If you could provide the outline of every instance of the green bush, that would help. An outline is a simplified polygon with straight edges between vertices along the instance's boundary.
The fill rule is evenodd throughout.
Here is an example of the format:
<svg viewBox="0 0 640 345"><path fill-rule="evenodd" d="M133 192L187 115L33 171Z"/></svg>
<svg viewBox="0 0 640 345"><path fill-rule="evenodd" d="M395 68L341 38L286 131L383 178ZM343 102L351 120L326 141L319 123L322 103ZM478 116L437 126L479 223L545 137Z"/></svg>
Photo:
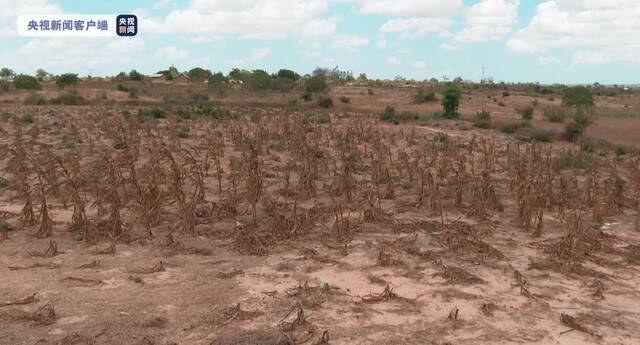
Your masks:
<svg viewBox="0 0 640 345"><path fill-rule="evenodd" d="M302 95L301 97L304 101L308 102L312 100L313 98L312 94L308 92L305 91Z"/></svg>
<svg viewBox="0 0 640 345"><path fill-rule="evenodd" d="M589 88L582 86L576 86L574 87L570 87L564 90L562 101L563 106L593 106L594 104L593 94Z"/></svg>
<svg viewBox="0 0 640 345"><path fill-rule="evenodd" d="M492 122L490 113L487 111L483 110L480 112L476 113L474 120L474 126L479 128L483 128L486 129L491 128L491 122Z"/></svg>
<svg viewBox="0 0 640 345"><path fill-rule="evenodd" d="M415 95L413 99L415 103L419 103L434 102L438 101L438 99L434 91L429 91L422 89L424 90L419 90L417 94Z"/></svg>
<svg viewBox="0 0 640 345"><path fill-rule="evenodd" d="M387 106L384 111L380 114L380 120L387 122L391 122L395 121L395 108L392 106Z"/></svg>
<svg viewBox="0 0 640 345"><path fill-rule="evenodd" d="M0 189L6 188L9 184L9 181L6 179L2 177L0 177Z"/></svg>
<svg viewBox="0 0 640 345"><path fill-rule="evenodd" d="M86 99L85 99L75 91L72 91L59 96L59 97L52 99L51 102L52 104L73 105L84 105L88 103Z"/></svg>
<svg viewBox="0 0 640 345"><path fill-rule="evenodd" d="M144 75L140 73L137 70L133 69L135 70L131 70L128 75L128 79L134 81L140 81L144 80Z"/></svg>
<svg viewBox="0 0 640 345"><path fill-rule="evenodd" d="M520 113L522 119L528 121L533 119L534 111L534 110L533 106L526 106L519 109L518 110L519 114Z"/></svg>
<svg viewBox="0 0 640 345"><path fill-rule="evenodd" d="M46 100L33 91L29 96L26 97L23 103L26 105L42 105L46 104Z"/></svg>
<svg viewBox="0 0 640 345"><path fill-rule="evenodd" d="M14 78L13 82L16 89L37 90L41 90L41 85L35 77L23 74L19 74Z"/></svg>
<svg viewBox="0 0 640 345"><path fill-rule="evenodd" d="M403 111L398 115L398 119L402 121L420 120L420 116L418 113L410 111Z"/></svg>
<svg viewBox="0 0 640 345"><path fill-rule="evenodd" d="M566 110L565 108L557 106L548 106L543 108L543 116L553 123L563 123L567 117Z"/></svg>
<svg viewBox="0 0 640 345"><path fill-rule="evenodd" d="M156 107L154 107L150 108L140 109L138 115L141 117L166 118L166 113L164 109Z"/></svg>
<svg viewBox="0 0 640 345"><path fill-rule="evenodd" d="M450 119L455 119L459 117L458 111L462 94L461 90L454 86L450 86L445 88L442 92L443 95L442 104L443 109L445 118Z"/></svg>
<svg viewBox="0 0 640 345"><path fill-rule="evenodd" d="M325 96L321 96L319 99L318 105L321 107L325 108L329 108L333 107L333 99L332 101L331 97Z"/></svg>
<svg viewBox="0 0 640 345"><path fill-rule="evenodd" d="M291 70L285 69L280 69L277 74L277 78L282 78L290 80L295 82L296 81L300 78L300 75L297 73Z"/></svg>
<svg viewBox="0 0 640 345"><path fill-rule="evenodd" d="M340 99L341 102L344 103L350 103L350 98L346 96L341 96Z"/></svg>
<svg viewBox="0 0 640 345"><path fill-rule="evenodd" d="M246 80L246 84L251 90L258 91L263 91L272 88L272 78L268 73L263 70L253 70L249 76L247 82Z"/></svg>
<svg viewBox="0 0 640 345"><path fill-rule="evenodd" d="M23 114L19 119L19 122L24 123L34 123L35 121L35 117L30 113L25 113L27 114Z"/></svg>
<svg viewBox="0 0 640 345"><path fill-rule="evenodd" d="M306 81L304 89L305 93L317 93L325 91L327 88L326 80L324 76L322 75L315 75Z"/></svg>
<svg viewBox="0 0 640 345"><path fill-rule="evenodd" d="M57 86L62 89L68 86L74 86L77 84L78 80L78 74L67 73L57 76L56 76L55 80L56 86Z"/></svg>
<svg viewBox="0 0 640 345"><path fill-rule="evenodd" d="M572 142L576 141L580 137L582 136L588 127L592 122L591 118L585 112L581 111L577 111L572 120L572 121L565 126L565 139Z"/></svg>

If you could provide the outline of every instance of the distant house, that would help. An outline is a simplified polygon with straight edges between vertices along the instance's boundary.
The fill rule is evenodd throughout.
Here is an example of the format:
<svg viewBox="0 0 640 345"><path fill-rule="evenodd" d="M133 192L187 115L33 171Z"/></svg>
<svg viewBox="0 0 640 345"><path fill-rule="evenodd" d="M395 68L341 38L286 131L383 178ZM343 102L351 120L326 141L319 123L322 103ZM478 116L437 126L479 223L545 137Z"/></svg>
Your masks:
<svg viewBox="0 0 640 345"><path fill-rule="evenodd" d="M191 82L191 78L184 73L182 73L173 80L177 83L187 83Z"/></svg>
<svg viewBox="0 0 640 345"><path fill-rule="evenodd" d="M152 82L162 82L166 81L166 78L164 74L152 74L154 75L150 75L149 78Z"/></svg>

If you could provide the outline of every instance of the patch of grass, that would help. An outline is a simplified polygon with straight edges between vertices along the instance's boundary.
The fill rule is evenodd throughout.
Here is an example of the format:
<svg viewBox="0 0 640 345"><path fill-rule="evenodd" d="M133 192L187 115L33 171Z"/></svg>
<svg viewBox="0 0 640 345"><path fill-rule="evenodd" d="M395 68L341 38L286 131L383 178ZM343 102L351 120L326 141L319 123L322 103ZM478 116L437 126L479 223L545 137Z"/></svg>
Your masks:
<svg viewBox="0 0 640 345"><path fill-rule="evenodd" d="M6 179L2 177L0 177L0 189L6 188L9 184L9 181Z"/></svg>
<svg viewBox="0 0 640 345"><path fill-rule="evenodd" d="M153 108L149 108L141 109L139 110L138 115L141 117L164 118L166 118L166 112L164 109L157 107L151 107Z"/></svg>
<svg viewBox="0 0 640 345"><path fill-rule="evenodd" d="M414 94L413 101L416 103L438 102L438 99L435 93L436 92L426 90L422 89L424 90L419 90L415 96Z"/></svg>
<svg viewBox="0 0 640 345"><path fill-rule="evenodd" d="M318 105L321 107L326 108L330 108L334 106L333 101L331 98L331 97L326 96L322 96L319 98Z"/></svg>
<svg viewBox="0 0 640 345"><path fill-rule="evenodd" d="M487 111L483 110L475 114L474 121L474 126L480 128L486 129L491 128L492 121L491 116L491 114Z"/></svg>
<svg viewBox="0 0 640 345"><path fill-rule="evenodd" d="M528 269L531 270L541 270L539 271L549 270L551 267L551 262L547 259L538 259L530 257L529 256L529 260Z"/></svg>
<svg viewBox="0 0 640 345"><path fill-rule="evenodd" d="M548 106L543 108L543 116L553 123L562 123L566 120L567 116L567 112L565 108L557 106Z"/></svg>
<svg viewBox="0 0 640 345"><path fill-rule="evenodd" d="M533 120L534 110L533 106L526 106L519 109L518 108L518 112L523 120Z"/></svg>
<svg viewBox="0 0 640 345"><path fill-rule="evenodd" d="M83 105L88 104L88 102L85 98L80 95L75 91L71 91L51 100L52 105L53 104L72 105L70 106L79 105Z"/></svg>
<svg viewBox="0 0 640 345"><path fill-rule="evenodd" d="M379 115L380 120L387 122L394 122L396 119L396 112L394 107L392 106L387 106L383 112Z"/></svg>
<svg viewBox="0 0 640 345"><path fill-rule="evenodd" d="M405 182L407 183L403 183L401 186L402 189L407 190L405 191L411 190L415 188L414 184L409 182Z"/></svg>
<svg viewBox="0 0 640 345"><path fill-rule="evenodd" d="M35 123L35 117L30 113L25 113L27 114L23 114L19 119L19 122L24 123Z"/></svg>
<svg viewBox="0 0 640 345"><path fill-rule="evenodd" d="M576 169L585 169L589 167L590 163L590 158L586 152L582 151L575 153L569 151L565 151L560 154L559 161L560 167L563 169L575 168Z"/></svg>

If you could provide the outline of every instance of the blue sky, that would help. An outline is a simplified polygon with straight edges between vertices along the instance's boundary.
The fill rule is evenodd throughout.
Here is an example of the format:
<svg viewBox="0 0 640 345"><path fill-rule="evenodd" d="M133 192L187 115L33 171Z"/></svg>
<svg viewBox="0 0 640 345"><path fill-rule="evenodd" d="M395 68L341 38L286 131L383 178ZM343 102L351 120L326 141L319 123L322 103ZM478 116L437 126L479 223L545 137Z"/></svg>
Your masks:
<svg viewBox="0 0 640 345"><path fill-rule="evenodd" d="M172 0L152 1L0 0L0 27L0 66L8 66L19 72L32 73L39 67L53 73L71 72L96 75L112 75L123 70L136 69L145 73L153 73L172 64L182 70L198 66L225 73L234 67L275 71L281 68L290 68L302 73L309 73L316 67L336 67L366 74L371 78L392 78L398 75L416 79L458 77L479 81L484 66L487 75L498 81L529 81L547 83L581 83L636 84L640 72L640 1L628 0L291 0ZM140 17L140 35L136 38L44 38L18 37L14 30L17 15L39 13L115 14L134 13Z"/></svg>

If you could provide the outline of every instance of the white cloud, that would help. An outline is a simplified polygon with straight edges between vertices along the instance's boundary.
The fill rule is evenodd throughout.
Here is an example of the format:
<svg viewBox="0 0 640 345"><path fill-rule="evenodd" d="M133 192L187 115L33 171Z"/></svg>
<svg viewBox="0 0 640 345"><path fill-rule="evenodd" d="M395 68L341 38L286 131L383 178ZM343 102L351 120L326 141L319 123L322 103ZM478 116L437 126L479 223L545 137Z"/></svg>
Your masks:
<svg viewBox="0 0 640 345"><path fill-rule="evenodd" d="M543 53L556 48L576 48L581 49L574 54L572 60L572 64L598 64L610 62L616 62L637 63L640 59L640 8L640 1L634 0L557 0L543 2L537 6L537 12L526 27L516 32L507 42L507 47L513 51L523 53Z"/></svg>
<svg viewBox="0 0 640 345"><path fill-rule="evenodd" d="M323 17L329 8L330 0L238 0L233 2L222 0L192 0L187 7L173 10L164 18L145 18L145 26L149 31L164 34L180 33L203 34L234 34L247 38L283 38L291 35L308 36L326 36L334 33L337 23L337 18L331 17Z"/></svg>
<svg viewBox="0 0 640 345"><path fill-rule="evenodd" d="M551 65L559 64L560 62L561 61L557 58L552 56L542 56L538 58L538 62L539 64L544 66Z"/></svg>
<svg viewBox="0 0 640 345"><path fill-rule="evenodd" d="M225 40L224 36L216 35L205 35L202 34L194 36L188 40L193 43L208 43L214 41L223 41Z"/></svg>
<svg viewBox="0 0 640 345"><path fill-rule="evenodd" d="M62 9L57 5L48 3L48 0L0 0L0 36L11 36L16 35L17 17L22 14L57 14L62 13Z"/></svg>
<svg viewBox="0 0 640 345"><path fill-rule="evenodd" d="M345 48L350 49L368 45L369 41L367 38L356 35L339 35L335 40L332 45L335 48Z"/></svg>
<svg viewBox="0 0 640 345"><path fill-rule="evenodd" d="M450 51L455 51L459 50L459 46L456 45L451 43L445 43L440 46L440 47L445 50Z"/></svg>
<svg viewBox="0 0 640 345"><path fill-rule="evenodd" d="M114 72L130 69L139 61L135 58L146 50L145 43L141 38L80 38L66 37L64 38L39 38L31 40L14 50L0 53L0 61L18 71L34 71L38 68L42 68L52 73L65 73L71 71L78 73L84 72L89 73L96 68L103 72ZM55 52L44 58L41 52ZM122 54L114 54L110 52L126 52Z"/></svg>
<svg viewBox="0 0 640 345"><path fill-rule="evenodd" d="M396 57L395 56L391 57L386 60L387 64L398 65L400 64L400 60Z"/></svg>
<svg viewBox="0 0 640 345"><path fill-rule="evenodd" d="M400 36L404 38L411 37L423 37L430 33L435 33L445 36L449 34L448 28L453 24L451 19L443 17L439 17L435 18L422 18L392 19L383 24L379 31L386 33L395 33L400 34Z"/></svg>
<svg viewBox="0 0 640 345"><path fill-rule="evenodd" d="M177 60L181 60L185 59L189 57L189 53L184 49L180 49L174 46L165 46L167 47L162 47L157 50L155 54L156 58L162 61L167 61L172 62Z"/></svg>
<svg viewBox="0 0 640 345"><path fill-rule="evenodd" d="M241 59L227 59L229 60L225 60L225 64L229 66L235 67L239 67L244 65L246 64L245 60Z"/></svg>
<svg viewBox="0 0 640 345"><path fill-rule="evenodd" d="M410 62L410 65L413 69L422 70L426 69L427 65L426 61L418 60Z"/></svg>
<svg viewBox="0 0 640 345"><path fill-rule="evenodd" d="M322 60L323 63L327 65L332 65L336 63L336 60L333 58L326 58Z"/></svg>
<svg viewBox="0 0 640 345"><path fill-rule="evenodd" d="M466 13L466 27L457 33L454 38L457 42L466 43L475 43L484 42L492 40L496 41L501 40L510 32L513 25L517 24L518 20L518 14L519 0L483 0L468 9Z"/></svg>
<svg viewBox="0 0 640 345"><path fill-rule="evenodd" d="M250 58L251 61L257 61L261 60L270 54L270 49L265 47L266 48L254 49L252 52Z"/></svg>
<svg viewBox="0 0 640 345"><path fill-rule="evenodd" d="M364 14L379 14L391 16L426 17L438 17L456 14L462 6L462 0L354 0L351 2L360 3L360 12Z"/></svg>

